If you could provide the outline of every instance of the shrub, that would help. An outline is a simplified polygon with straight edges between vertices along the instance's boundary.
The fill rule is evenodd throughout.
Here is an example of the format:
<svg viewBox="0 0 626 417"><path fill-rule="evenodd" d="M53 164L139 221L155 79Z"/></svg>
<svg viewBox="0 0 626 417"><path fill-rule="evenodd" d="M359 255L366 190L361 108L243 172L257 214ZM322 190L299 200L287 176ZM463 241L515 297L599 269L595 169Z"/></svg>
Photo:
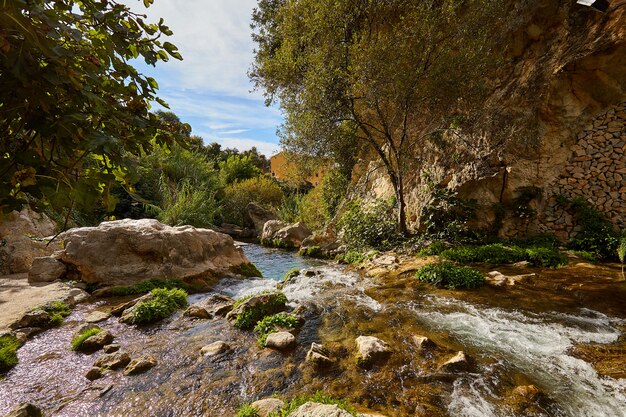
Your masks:
<svg viewBox="0 0 626 417"><path fill-rule="evenodd" d="M586 260L590 262L597 262L598 259L597 254L591 252L585 251L572 251L573 254L578 257L582 259Z"/></svg>
<svg viewBox="0 0 626 417"><path fill-rule="evenodd" d="M261 348L265 347L265 343L268 335L280 329L285 329L289 330L297 328L298 323L298 319L292 314L282 312L277 314L265 317L255 325L254 331L258 336L257 343Z"/></svg>
<svg viewBox="0 0 626 417"><path fill-rule="evenodd" d="M440 253L440 256L445 259L462 263L477 263L508 264L523 261L528 261L535 266L556 267L567 264L567 257L561 253L556 249L546 247L534 246L527 248L521 248L517 246L507 246L503 244L493 244L481 246L463 246L451 248Z"/></svg>
<svg viewBox="0 0 626 417"><path fill-rule="evenodd" d="M578 224L583 229L567 244L570 249L586 251L595 253L604 258L614 258L619 244L619 236L609 219L602 213L596 210L592 205L582 198L579 197L572 200L561 198L560 203L565 205L567 209L573 211Z"/></svg>
<svg viewBox="0 0 626 417"><path fill-rule="evenodd" d="M327 221L333 218L337 212L339 206L345 197L351 180L347 176L343 174L340 168L336 167L326 173L319 188L321 191L321 200L325 216Z"/></svg>
<svg viewBox="0 0 626 417"><path fill-rule="evenodd" d="M236 412L235 417L259 417L260 415L257 409L253 407L249 404L245 404L241 406L236 410Z"/></svg>
<svg viewBox="0 0 626 417"><path fill-rule="evenodd" d="M136 324L147 323L162 319L170 316L174 311L187 305L187 292L181 289L155 289L151 291L153 298L149 300L138 303L133 309L133 315L131 321L132 324Z"/></svg>
<svg viewBox="0 0 626 417"><path fill-rule="evenodd" d="M246 207L249 203L254 202L268 210L276 210L280 205L284 198L284 193L278 184L273 180L265 176L261 176L230 184L224 189L223 210L223 216L225 222L243 226L245 211Z"/></svg>
<svg viewBox="0 0 626 417"><path fill-rule="evenodd" d="M20 342L14 337L9 335L0 336L0 373L6 373L18 363L17 352L20 346Z"/></svg>
<svg viewBox="0 0 626 417"><path fill-rule="evenodd" d="M550 267L554 268L568 264L568 258L563 254L557 250L552 249L544 247L531 247L526 249L527 256L526 260L528 260L532 265L537 266Z"/></svg>
<svg viewBox="0 0 626 417"><path fill-rule="evenodd" d="M419 250L416 255L419 257L432 256L440 255L441 253L447 249L447 245L440 241L433 241L430 245Z"/></svg>
<svg viewBox="0 0 626 417"><path fill-rule="evenodd" d="M189 181L184 180L172 191L165 181L163 184L163 195L162 208L154 208L157 213L157 218L163 223L174 226L189 225L197 227L209 227L213 225L220 209L216 199L216 193L202 187L198 188Z"/></svg>
<svg viewBox="0 0 626 417"><path fill-rule="evenodd" d="M369 251L365 252L359 250L351 249L336 256L336 260L343 263L352 264L358 264L366 260L370 259L378 253L378 251Z"/></svg>
<svg viewBox="0 0 626 417"><path fill-rule="evenodd" d="M350 203L338 222L342 240L352 248L361 249L367 248L386 249L391 247L401 239L393 211L394 204L387 201L377 200L372 204L365 208L360 200L355 200Z"/></svg>
<svg viewBox="0 0 626 417"><path fill-rule="evenodd" d="M329 404L336 405L343 410L356 417L358 412L351 406L348 403L345 399L340 399L329 396L320 392L317 392L312 395L303 395L295 398L287 402L279 412L270 413L268 417L287 417L302 405L308 402L314 402L324 404Z"/></svg>
<svg viewBox="0 0 626 417"><path fill-rule="evenodd" d="M299 207L299 211L298 220L303 223L312 230L318 230L323 228L327 219L322 200L322 191L321 186L313 189L302 197Z"/></svg>
<svg viewBox="0 0 626 417"><path fill-rule="evenodd" d="M458 196L457 192L443 187L435 187L432 192L432 202L424 208L420 220L425 229L426 234L432 238L456 241L472 234L467 223L475 217L476 201L464 199Z"/></svg>
<svg viewBox="0 0 626 417"><path fill-rule="evenodd" d="M169 279L154 279L138 283L130 286L118 287L114 287L107 290L106 294L112 296L122 296L138 294L144 294L158 288L172 289L175 288L187 289L187 287L181 279Z"/></svg>
<svg viewBox="0 0 626 417"><path fill-rule="evenodd" d="M85 340L92 336L102 332L103 330L98 327L94 327L96 328L91 328L84 330L78 334L72 339L71 344L71 350L79 350Z"/></svg>
<svg viewBox="0 0 626 417"><path fill-rule="evenodd" d="M423 267L417 271L416 276L419 280L433 285L445 287L449 289L464 288L476 288L484 285L484 278L482 273L472 268L461 266L457 266L450 263L441 263L437 264L430 264Z"/></svg>
<svg viewBox="0 0 626 417"><path fill-rule="evenodd" d="M231 155L224 161L219 162L220 176L223 184L227 185L236 182L258 177L261 173L261 172L255 164L250 155L246 156L240 155Z"/></svg>
<svg viewBox="0 0 626 417"><path fill-rule="evenodd" d="M529 236L521 238L514 238L510 240L510 244L521 247L525 248L533 246L536 247L543 247L557 249L561 246L561 243L556 236L545 234L541 234L537 235Z"/></svg>
<svg viewBox="0 0 626 417"><path fill-rule="evenodd" d="M274 290L267 290L256 294L243 297L237 300L233 307L233 311L247 300L255 296L263 294L276 293L275 297L269 299L266 303L257 305L253 308L246 308L235 317L234 326L240 329L248 329L253 327L258 322L268 315L274 314L283 309L288 301L286 296L282 292Z"/></svg>

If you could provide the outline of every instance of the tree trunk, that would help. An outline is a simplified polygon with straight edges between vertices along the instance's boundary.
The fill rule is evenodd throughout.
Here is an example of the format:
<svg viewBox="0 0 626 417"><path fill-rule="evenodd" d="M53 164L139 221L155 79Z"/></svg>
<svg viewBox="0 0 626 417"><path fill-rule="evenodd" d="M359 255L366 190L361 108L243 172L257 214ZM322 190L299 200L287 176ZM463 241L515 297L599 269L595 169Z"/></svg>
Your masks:
<svg viewBox="0 0 626 417"><path fill-rule="evenodd" d="M398 206L397 218L398 226L398 231L404 236L408 236L408 230L406 218L406 204L404 196L404 189L403 180L400 173L391 176L391 181L394 188L396 198Z"/></svg>

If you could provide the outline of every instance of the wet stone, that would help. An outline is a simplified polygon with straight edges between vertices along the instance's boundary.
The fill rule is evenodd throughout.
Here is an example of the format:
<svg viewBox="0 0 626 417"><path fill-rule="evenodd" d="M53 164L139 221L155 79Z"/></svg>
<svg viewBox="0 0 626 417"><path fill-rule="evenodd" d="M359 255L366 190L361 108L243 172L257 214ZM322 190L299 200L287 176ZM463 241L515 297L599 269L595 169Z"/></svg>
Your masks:
<svg viewBox="0 0 626 417"><path fill-rule="evenodd" d="M43 417L43 413L39 407L33 404L25 403L26 404L21 404L12 409L5 417Z"/></svg>
<svg viewBox="0 0 626 417"><path fill-rule="evenodd" d="M88 323L95 323L103 321L108 319L111 315L111 314L106 312L100 311L95 311L91 313L84 320Z"/></svg>
<svg viewBox="0 0 626 417"><path fill-rule="evenodd" d="M127 366L124 371L124 375L134 375L139 374L145 372L153 367L157 365L157 360L153 356L147 355L135 359L130 362Z"/></svg>
<svg viewBox="0 0 626 417"><path fill-rule="evenodd" d="M130 355L125 352L119 351L114 353L106 354L101 355L96 361L94 365L98 367L112 369L118 369L126 366L131 360Z"/></svg>
<svg viewBox="0 0 626 417"><path fill-rule="evenodd" d="M459 351L457 354L447 360L439 366L438 371L443 372L450 372L452 373L457 372L461 372L465 371L469 368L469 364L468 359L466 355L463 351Z"/></svg>
<svg viewBox="0 0 626 417"><path fill-rule="evenodd" d="M288 349L292 347L296 344L296 340L294 336L289 332L276 332L268 335L266 339L265 347L274 349L279 350L283 350Z"/></svg>
<svg viewBox="0 0 626 417"><path fill-rule="evenodd" d="M256 409L258 413L259 417L268 417L272 413L279 412L284 405L284 401L276 398L267 398L256 401L251 404L251 407Z"/></svg>
<svg viewBox="0 0 626 417"><path fill-rule="evenodd" d="M326 349L324 349L322 345L317 343L312 343L311 347L307 353L306 357L306 361L316 366L323 367L330 366L333 364L333 360L328 356L330 356Z"/></svg>
<svg viewBox="0 0 626 417"><path fill-rule="evenodd" d="M212 357L226 352L231 349L230 345L225 342L221 341L217 341L201 348L200 352L202 356Z"/></svg>
<svg viewBox="0 0 626 417"><path fill-rule="evenodd" d="M98 367L92 367L87 373L85 376L88 380L93 381L97 379L100 379L103 375L102 369Z"/></svg>
<svg viewBox="0 0 626 417"><path fill-rule="evenodd" d="M110 344L103 347L103 351L106 353L113 353L119 351L120 347L122 347L118 344Z"/></svg>
<svg viewBox="0 0 626 417"><path fill-rule="evenodd" d="M192 305L187 308L183 314L184 316L201 319L209 319L211 318L211 314L204 308L197 305Z"/></svg>
<svg viewBox="0 0 626 417"><path fill-rule="evenodd" d="M105 330L90 337L84 340L84 341L79 348L82 351L93 351L98 350L109 344L113 341L114 337L110 332Z"/></svg>
<svg viewBox="0 0 626 417"><path fill-rule="evenodd" d="M385 360L390 354L391 350L388 344L384 341L378 338L371 336L359 336L355 341L356 343L357 351L355 359L358 365L364 367L368 367L377 362Z"/></svg>

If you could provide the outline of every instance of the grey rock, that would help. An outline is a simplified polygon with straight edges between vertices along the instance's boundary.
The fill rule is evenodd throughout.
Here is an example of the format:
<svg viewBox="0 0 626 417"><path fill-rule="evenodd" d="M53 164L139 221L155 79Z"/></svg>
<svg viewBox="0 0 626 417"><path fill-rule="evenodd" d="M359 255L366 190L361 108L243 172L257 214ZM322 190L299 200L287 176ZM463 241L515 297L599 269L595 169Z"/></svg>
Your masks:
<svg viewBox="0 0 626 417"><path fill-rule="evenodd" d="M352 417L352 415L346 411L341 409L337 405L319 404L321 403L308 402L299 407L287 417Z"/></svg>
<svg viewBox="0 0 626 417"><path fill-rule="evenodd" d="M38 257L33 259L32 265L28 275L28 281L32 283L51 282L61 278L65 275L67 268L65 264L52 257Z"/></svg>
<svg viewBox="0 0 626 417"><path fill-rule="evenodd" d="M389 345L384 341L378 338L371 336L360 336L355 340L357 349L356 356L356 361L359 366L368 367L387 358L391 352Z"/></svg>

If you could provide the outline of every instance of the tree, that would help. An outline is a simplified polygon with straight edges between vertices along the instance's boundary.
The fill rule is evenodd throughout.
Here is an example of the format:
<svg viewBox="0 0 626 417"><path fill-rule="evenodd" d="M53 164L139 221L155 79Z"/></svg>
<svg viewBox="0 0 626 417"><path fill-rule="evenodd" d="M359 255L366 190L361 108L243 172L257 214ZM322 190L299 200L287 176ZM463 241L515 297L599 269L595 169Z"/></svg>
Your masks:
<svg viewBox="0 0 626 417"><path fill-rule="evenodd" d="M405 175L412 169L420 148L430 136L459 131L471 119L465 117L473 107L482 103L488 92L484 75L496 64L493 31L498 21L498 3L487 0L261 0L253 15L254 39L258 46L250 75L256 86L264 91L268 103L278 100L287 117L281 131L281 139L285 147L296 152L345 160L346 150L354 156L362 144L374 152L384 168L394 189L398 207L397 220L400 231L407 234L405 207Z"/></svg>
<svg viewBox="0 0 626 417"><path fill-rule="evenodd" d="M244 156L236 154L229 156L226 160L219 163L220 174L224 185L232 184L231 183L257 177L261 174L261 172L254 163L250 156Z"/></svg>
<svg viewBox="0 0 626 417"><path fill-rule="evenodd" d="M154 144L171 143L174 139L159 117L149 111L151 100L167 105L156 96L157 81L140 73L129 62L134 59L142 59L149 65L172 58L183 59L173 44L161 41L161 37L172 35L171 30L160 20L157 25L144 22L145 16L132 12L128 7L113 0L94 1L64 0L0 0L0 158L0 212L18 209L31 197L42 203L58 208L78 206L89 207L101 198L110 206L114 203L109 197L109 190L116 181L124 181L131 157L149 149ZM149 6L153 0L144 0L144 5Z"/></svg>

